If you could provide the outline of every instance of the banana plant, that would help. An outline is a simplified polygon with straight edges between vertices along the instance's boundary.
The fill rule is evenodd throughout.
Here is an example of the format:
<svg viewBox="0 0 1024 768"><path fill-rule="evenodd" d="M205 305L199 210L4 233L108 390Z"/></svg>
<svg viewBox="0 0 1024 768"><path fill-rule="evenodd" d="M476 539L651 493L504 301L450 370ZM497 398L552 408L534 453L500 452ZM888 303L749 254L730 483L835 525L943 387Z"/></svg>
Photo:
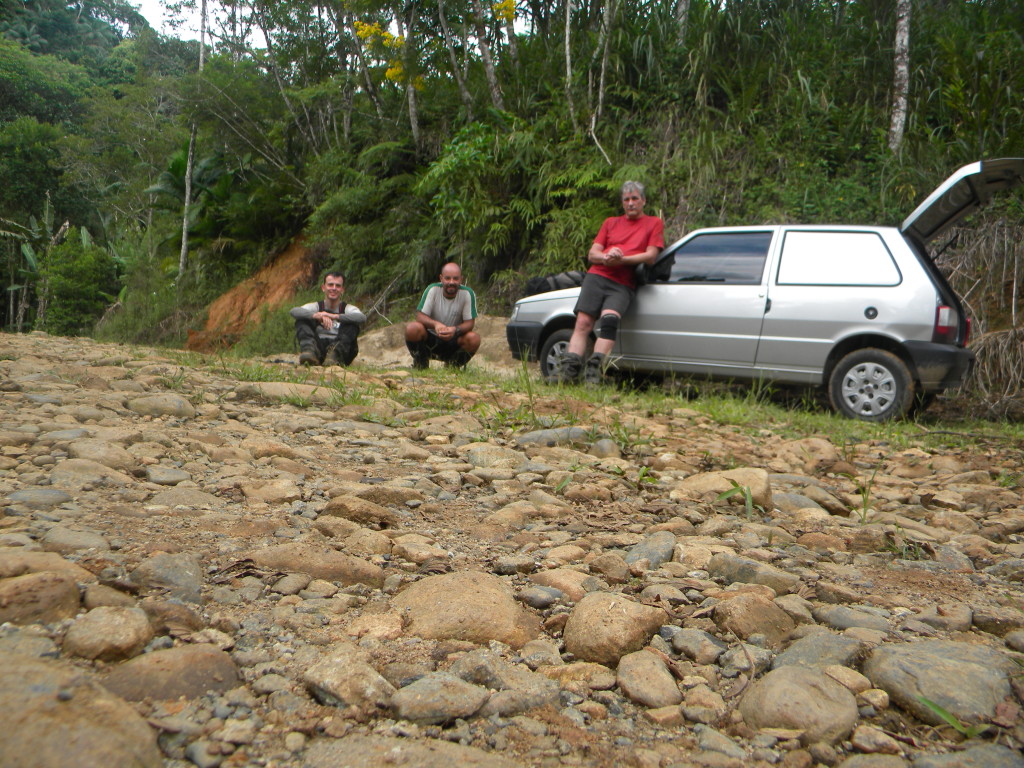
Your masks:
<svg viewBox="0 0 1024 768"><path fill-rule="evenodd" d="M45 319L45 312L48 296L44 271L42 267L51 248L61 242L69 227L67 220L54 231L54 212L47 195L41 221L30 215L28 225L5 219L0 219L0 237L20 241L19 250L22 260L13 270L15 281L8 285L7 290L10 297L9 306L12 310L13 317L8 318L19 333L23 330L25 319L34 298L36 299L36 326L40 327Z"/></svg>

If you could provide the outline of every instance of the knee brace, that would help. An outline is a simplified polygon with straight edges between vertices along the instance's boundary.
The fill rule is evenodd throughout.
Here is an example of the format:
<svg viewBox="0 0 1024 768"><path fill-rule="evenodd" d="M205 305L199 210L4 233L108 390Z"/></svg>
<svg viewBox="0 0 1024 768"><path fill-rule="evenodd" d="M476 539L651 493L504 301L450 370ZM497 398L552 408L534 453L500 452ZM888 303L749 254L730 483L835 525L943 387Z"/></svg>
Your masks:
<svg viewBox="0 0 1024 768"><path fill-rule="evenodd" d="M616 340L619 328L620 317L614 314L606 314L601 316L599 326L597 333L598 338L614 341Z"/></svg>

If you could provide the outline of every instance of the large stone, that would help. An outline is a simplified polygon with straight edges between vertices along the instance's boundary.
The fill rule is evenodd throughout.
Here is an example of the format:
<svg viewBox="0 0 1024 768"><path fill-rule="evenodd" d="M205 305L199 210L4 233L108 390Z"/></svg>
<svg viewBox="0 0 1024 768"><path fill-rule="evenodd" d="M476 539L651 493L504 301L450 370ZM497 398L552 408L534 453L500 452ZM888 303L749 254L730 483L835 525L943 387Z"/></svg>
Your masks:
<svg viewBox="0 0 1024 768"><path fill-rule="evenodd" d="M5 578L27 574L48 571L64 573L72 577L79 582L93 582L97 579L91 572L76 564L62 558L59 554L47 552L27 551L19 547L17 548L0 548L0 578Z"/></svg>
<svg viewBox="0 0 1024 768"><path fill-rule="evenodd" d="M670 498L674 500L698 500L713 501L723 493L733 490L736 486L749 489L752 504L768 511L773 509L771 485L767 471L759 468L739 468L737 469L695 474L679 481L670 493ZM736 493L730 498L734 502L743 502L744 497L742 493Z"/></svg>
<svg viewBox="0 0 1024 768"><path fill-rule="evenodd" d="M23 768L66 768L71 765L105 767L160 768L163 762L156 740L156 734L128 703L112 694L90 678L86 672L58 662L0 652L0 720L3 724L3 735L0 739L0 765Z"/></svg>
<svg viewBox="0 0 1024 768"><path fill-rule="evenodd" d="M556 589L563 593L573 602L579 602L587 593L587 589L584 585L592 576L584 572L568 568L557 568L549 570L541 571L530 576L530 581L542 586Z"/></svg>
<svg viewBox="0 0 1024 768"><path fill-rule="evenodd" d="M566 650L579 659L615 667L623 655L642 649L668 618L667 612L660 608L643 605L623 596L601 592L594 592L585 596L573 609L563 631Z"/></svg>
<svg viewBox="0 0 1024 768"><path fill-rule="evenodd" d="M326 704L344 707L353 706L370 715L388 706L391 697L396 689L371 666L368 653L353 646L343 644L333 648L329 655L303 673L303 681L318 700Z"/></svg>
<svg viewBox="0 0 1024 768"><path fill-rule="evenodd" d="M95 486L131 486L134 482L133 477L93 460L69 458L57 464L50 472L50 484L56 487L80 490Z"/></svg>
<svg viewBox="0 0 1024 768"><path fill-rule="evenodd" d="M774 590L777 595L785 594L796 590L800 583L799 577L769 564L727 553L716 553L708 563L707 569L711 575L721 577L728 583L739 582L765 585Z"/></svg>
<svg viewBox="0 0 1024 768"><path fill-rule="evenodd" d="M217 509L224 506L224 500L218 497L195 488L177 486L155 494L150 501L150 505L185 509L191 512L198 510Z"/></svg>
<svg viewBox="0 0 1024 768"><path fill-rule="evenodd" d="M240 683L238 670L230 656L212 645L204 644L183 646L145 654L123 663L112 670L103 680L103 686L129 701L140 701L146 698L157 700L198 697L210 691L221 692L232 689Z"/></svg>
<svg viewBox="0 0 1024 768"><path fill-rule="evenodd" d="M522 768L523 764L496 753L437 739L412 739L371 735L367 736L352 734L343 739L317 739L308 748L304 757L304 768L379 768L386 765L390 768L502 768Z"/></svg>
<svg viewBox="0 0 1024 768"><path fill-rule="evenodd" d="M1024 757L1019 750L1012 749L998 744L980 744L960 751L938 755L923 755L916 758L913 763L913 768L1024 768Z"/></svg>
<svg viewBox="0 0 1024 768"><path fill-rule="evenodd" d="M285 572L305 573L315 578L339 582L345 585L360 583L375 587L382 586L384 576L381 568L362 559L327 548L301 542L293 542L256 550L250 553L249 557L258 564Z"/></svg>
<svg viewBox="0 0 1024 768"><path fill-rule="evenodd" d="M0 623L11 622L16 624L45 623L73 617L79 609L80 595L77 583L70 574L58 572L38 572L0 580Z"/></svg>
<svg viewBox="0 0 1024 768"><path fill-rule="evenodd" d="M865 648L865 644L853 638L826 632L815 632L797 640L787 647L785 651L777 656L773 662L773 669L791 665L804 666L826 666L834 664L848 666L853 666L856 659Z"/></svg>
<svg viewBox="0 0 1024 768"><path fill-rule="evenodd" d="M131 581L145 588L161 590L171 597L198 604L203 583L203 569L195 555L187 553L159 553L141 562L131 574Z"/></svg>
<svg viewBox="0 0 1024 768"><path fill-rule="evenodd" d="M927 640L910 644L888 644L875 648L864 664L863 671L876 687L885 690L896 704L928 723L940 726L944 721L922 701L921 697L938 705L963 722L972 723L991 720L996 715L996 708L1011 691L1009 676L1020 669L1000 651L985 646L941 640Z"/></svg>
<svg viewBox="0 0 1024 768"><path fill-rule="evenodd" d="M480 649L469 653L461 658L450 668L449 672L466 681L489 689L493 691L483 707L476 713L481 717L488 717L492 715L511 716L535 707L558 704L559 687L546 676L533 672L524 666L508 664L492 651ZM536 643L545 641L531 641Z"/></svg>
<svg viewBox="0 0 1024 768"><path fill-rule="evenodd" d="M352 495L342 495L331 499L323 510L322 515L334 516L349 520L364 526L370 526L384 528L394 527L397 522L397 516L385 507L372 501Z"/></svg>
<svg viewBox="0 0 1024 768"><path fill-rule="evenodd" d="M182 396L168 393L151 395L130 399L127 404L128 408L138 414L146 416L169 416L177 418L191 418L195 416L195 408Z"/></svg>
<svg viewBox="0 0 1024 768"><path fill-rule="evenodd" d="M106 661L118 661L136 656L152 638L154 634L146 613L138 608L102 606L95 608L76 620L65 635L63 649L66 653L85 658Z"/></svg>
<svg viewBox="0 0 1024 768"><path fill-rule="evenodd" d="M527 457L523 452L489 443L473 442L459 448L458 452L470 463L476 467L497 468L516 468L527 461Z"/></svg>
<svg viewBox="0 0 1024 768"><path fill-rule="evenodd" d="M648 707L655 708L679 704L683 698L673 676L661 658L646 650L642 650L625 655L620 659L617 671L617 682L620 689L630 700Z"/></svg>
<svg viewBox="0 0 1024 768"><path fill-rule="evenodd" d="M743 592L722 600L714 608L713 617L716 625L724 630L735 633L738 638L745 639L754 634L762 634L766 636L769 644L774 647L779 645L782 641L797 625L792 618L771 600L760 594Z"/></svg>
<svg viewBox="0 0 1024 768"><path fill-rule="evenodd" d="M427 639L456 639L485 644L495 639L517 649L540 634L540 620L518 604L510 590L501 579L490 574L475 572L456 572L426 578L411 585L394 598L394 607L403 613L407 621L406 632Z"/></svg>
<svg viewBox="0 0 1024 768"><path fill-rule="evenodd" d="M857 723L858 711L856 700L851 692L819 669L788 666L771 672L754 682L741 701L740 710L746 723L754 728L783 728L803 730L805 743L823 742L834 743L846 737Z"/></svg>
<svg viewBox="0 0 1024 768"><path fill-rule="evenodd" d="M302 498L302 492L298 485L291 478L276 478L268 480L259 480L243 483L241 487L242 492L248 500L267 504L278 505L289 504Z"/></svg>
<svg viewBox="0 0 1024 768"><path fill-rule="evenodd" d="M137 460L129 452L119 445L108 441L89 438L72 441L68 447L68 454L71 458L91 460L116 470L130 474L138 465Z"/></svg>
<svg viewBox="0 0 1024 768"><path fill-rule="evenodd" d="M655 569L672 559L676 542L676 538L674 534L668 531L659 531L652 534L630 549L624 558L627 564L631 564L641 560L648 560L651 569Z"/></svg>
<svg viewBox="0 0 1024 768"><path fill-rule="evenodd" d="M42 542L44 550L61 553L73 553L81 550L94 549L98 551L109 551L109 545L105 537L95 532L75 530L62 526L55 526L46 532Z"/></svg>
<svg viewBox="0 0 1024 768"><path fill-rule="evenodd" d="M14 492L7 497L10 502L32 509L48 510L59 506L72 500L72 496L63 490L48 488L33 488Z"/></svg>
<svg viewBox="0 0 1024 768"><path fill-rule="evenodd" d="M478 712L490 695L486 689L467 682L448 673L438 673L425 676L396 692L390 701L395 717L426 725L448 723L460 718L467 718Z"/></svg>

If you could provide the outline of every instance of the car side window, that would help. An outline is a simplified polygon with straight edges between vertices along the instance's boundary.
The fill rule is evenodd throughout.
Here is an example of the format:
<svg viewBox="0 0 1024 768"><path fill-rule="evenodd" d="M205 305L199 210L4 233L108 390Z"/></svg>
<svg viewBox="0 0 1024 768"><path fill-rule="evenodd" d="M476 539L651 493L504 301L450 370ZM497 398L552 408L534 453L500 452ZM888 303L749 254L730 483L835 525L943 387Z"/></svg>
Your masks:
<svg viewBox="0 0 1024 768"><path fill-rule="evenodd" d="M772 236L770 231L753 232L715 233L697 236L682 244L674 253L674 263L668 280L673 283L703 283L756 285L761 283L765 263Z"/></svg>
<svg viewBox="0 0 1024 768"><path fill-rule="evenodd" d="M824 232L791 230L785 233L777 278L778 285L894 286L902 282L899 269L884 241L876 232Z"/></svg>

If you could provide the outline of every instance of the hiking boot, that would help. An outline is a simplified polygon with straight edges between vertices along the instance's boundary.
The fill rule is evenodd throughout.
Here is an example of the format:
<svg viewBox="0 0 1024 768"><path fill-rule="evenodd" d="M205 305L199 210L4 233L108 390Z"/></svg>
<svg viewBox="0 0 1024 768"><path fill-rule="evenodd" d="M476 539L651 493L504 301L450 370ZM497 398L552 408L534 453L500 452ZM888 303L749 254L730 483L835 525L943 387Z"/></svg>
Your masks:
<svg viewBox="0 0 1024 768"><path fill-rule="evenodd" d="M457 368L464 369L473 355L460 348L457 352L453 353L449 359L445 361L445 366L449 368Z"/></svg>
<svg viewBox="0 0 1024 768"><path fill-rule="evenodd" d="M605 366L606 355L598 353L593 355L587 360L584 376L585 384L590 386L599 385L603 382L606 365Z"/></svg>
<svg viewBox="0 0 1024 768"><path fill-rule="evenodd" d="M300 351L299 360L299 364L308 366L319 365L320 363L319 356L317 351L314 347L303 346Z"/></svg>
<svg viewBox="0 0 1024 768"><path fill-rule="evenodd" d="M581 356L574 353L566 352L560 357L555 374L555 383L575 383L579 378L583 364L583 360Z"/></svg>
<svg viewBox="0 0 1024 768"><path fill-rule="evenodd" d="M324 361L324 366L339 366L344 367L345 363L342 357L340 349L336 344L327 349Z"/></svg>
<svg viewBox="0 0 1024 768"><path fill-rule="evenodd" d="M430 355L425 344L421 342L407 342L407 347L412 357L412 367L417 370L429 369Z"/></svg>

